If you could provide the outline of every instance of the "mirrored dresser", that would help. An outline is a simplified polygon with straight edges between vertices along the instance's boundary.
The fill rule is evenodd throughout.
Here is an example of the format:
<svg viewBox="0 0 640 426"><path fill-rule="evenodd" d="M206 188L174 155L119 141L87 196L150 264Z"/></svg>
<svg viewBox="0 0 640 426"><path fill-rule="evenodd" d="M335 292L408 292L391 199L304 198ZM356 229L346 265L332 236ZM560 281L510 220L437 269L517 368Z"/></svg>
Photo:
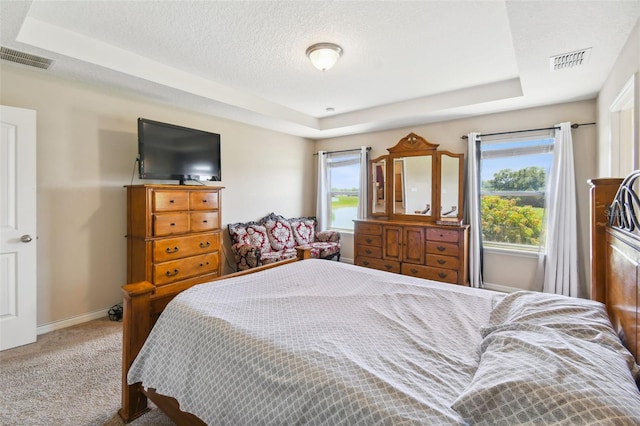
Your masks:
<svg viewBox="0 0 640 426"><path fill-rule="evenodd" d="M369 217L364 220L356 220L354 241L355 261L357 265L460 285L468 285L468 225L462 225L463 203L464 155L438 150L438 146L411 132L388 150L389 154L371 160L370 167Z"/></svg>

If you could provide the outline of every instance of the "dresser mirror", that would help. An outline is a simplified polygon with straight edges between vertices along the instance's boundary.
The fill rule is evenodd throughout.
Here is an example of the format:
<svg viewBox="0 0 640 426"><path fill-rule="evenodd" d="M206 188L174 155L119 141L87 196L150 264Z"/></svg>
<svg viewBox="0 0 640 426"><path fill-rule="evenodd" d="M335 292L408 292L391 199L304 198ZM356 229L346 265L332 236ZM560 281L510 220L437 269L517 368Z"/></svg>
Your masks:
<svg viewBox="0 0 640 426"><path fill-rule="evenodd" d="M372 160L370 169L372 174L371 179L370 194L371 216L387 216L387 205L386 201L387 189L386 185L387 165L386 155L385 157Z"/></svg>
<svg viewBox="0 0 640 426"><path fill-rule="evenodd" d="M394 158L394 167L393 194L394 198L393 209L393 214L419 215L428 216L434 215L431 208L433 203L432 196L433 178L433 159L432 155L424 155L422 156L411 156Z"/></svg>
<svg viewBox="0 0 640 426"><path fill-rule="evenodd" d="M438 220L457 221L462 218L463 204L463 194L462 187L464 168L464 155L437 150L438 144L433 144L411 132L394 146L388 149L389 155L378 157L370 162L371 177L370 186L370 215L374 217L387 217L401 219L434 222Z"/></svg>
<svg viewBox="0 0 640 426"><path fill-rule="evenodd" d="M462 179L463 175L462 170L464 158L463 154L454 154L447 152L439 152L440 162L440 219L462 219L463 212L461 207L463 202L463 183Z"/></svg>

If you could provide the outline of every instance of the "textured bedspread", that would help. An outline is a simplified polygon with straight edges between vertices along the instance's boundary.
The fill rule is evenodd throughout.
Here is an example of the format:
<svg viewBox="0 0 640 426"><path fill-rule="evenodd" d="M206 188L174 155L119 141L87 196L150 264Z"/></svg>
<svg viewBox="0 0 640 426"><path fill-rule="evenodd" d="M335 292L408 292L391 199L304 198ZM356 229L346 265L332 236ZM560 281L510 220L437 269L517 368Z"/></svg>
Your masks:
<svg viewBox="0 0 640 426"><path fill-rule="evenodd" d="M449 407L471 382L480 360L481 327L487 326L496 293L444 284L322 260L305 260L263 272L194 287L180 294L164 311L129 373L128 383L137 382L178 399L183 410L193 413L210 425L362 424L460 424L463 419Z"/></svg>

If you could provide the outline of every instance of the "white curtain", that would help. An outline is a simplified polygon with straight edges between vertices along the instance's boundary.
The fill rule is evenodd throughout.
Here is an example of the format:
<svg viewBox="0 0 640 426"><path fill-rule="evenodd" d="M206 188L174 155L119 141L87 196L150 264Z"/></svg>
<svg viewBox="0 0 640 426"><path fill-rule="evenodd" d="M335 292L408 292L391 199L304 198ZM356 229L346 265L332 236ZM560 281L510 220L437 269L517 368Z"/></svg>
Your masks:
<svg viewBox="0 0 640 426"><path fill-rule="evenodd" d="M576 195L573 147L570 123L566 122L558 125L555 134L553 167L550 176L548 203L548 219L546 233L546 253L543 291L569 296L578 297L578 261L577 238L577 218Z"/></svg>
<svg viewBox="0 0 640 426"><path fill-rule="evenodd" d="M473 132L468 134L467 170L466 177L466 218L467 222L470 226L469 237L469 278L471 287L483 288L482 273L482 240L481 219L480 196L480 155L479 142L480 138L478 133Z"/></svg>
<svg viewBox="0 0 640 426"><path fill-rule="evenodd" d="M327 184L327 155L326 151L318 151L317 156L317 172L316 217L318 224L318 231L326 230L329 222L329 207L327 195L328 191Z"/></svg>
<svg viewBox="0 0 640 426"><path fill-rule="evenodd" d="M358 219L365 219L368 214L368 192L369 173L368 169L369 159L369 148L363 145L360 150L360 189L357 216Z"/></svg>

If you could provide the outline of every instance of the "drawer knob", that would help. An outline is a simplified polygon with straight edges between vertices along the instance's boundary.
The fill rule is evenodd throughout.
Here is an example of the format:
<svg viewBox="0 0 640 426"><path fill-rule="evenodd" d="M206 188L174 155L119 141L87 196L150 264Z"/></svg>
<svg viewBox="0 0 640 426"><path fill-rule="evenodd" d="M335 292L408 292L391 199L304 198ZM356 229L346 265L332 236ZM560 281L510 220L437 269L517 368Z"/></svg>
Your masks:
<svg viewBox="0 0 640 426"><path fill-rule="evenodd" d="M179 248L177 246L173 248L173 249L169 247L166 248L166 253L170 253L169 254L173 253L177 253L179 250Z"/></svg>
<svg viewBox="0 0 640 426"><path fill-rule="evenodd" d="M392 269L392 265L388 264L387 264L385 265L384 265L387 270L388 270Z"/></svg>
<svg viewBox="0 0 640 426"><path fill-rule="evenodd" d="M203 223L207 223L208 221L207 220L203 220Z"/></svg>
<svg viewBox="0 0 640 426"><path fill-rule="evenodd" d="M371 254L373 252L369 249L368 249L364 251L368 254Z"/></svg>
<svg viewBox="0 0 640 426"><path fill-rule="evenodd" d="M364 261L363 264L363 265L368 266L369 264L369 262L368 261Z"/></svg>
<svg viewBox="0 0 640 426"><path fill-rule="evenodd" d="M171 223L170 226L175 226L175 223Z"/></svg>
<svg viewBox="0 0 640 426"><path fill-rule="evenodd" d="M207 199L203 199L203 203L207 203Z"/></svg>
<svg viewBox="0 0 640 426"><path fill-rule="evenodd" d="M418 270L414 268L413 268L409 270L411 271L410 272L414 274L418 273Z"/></svg>
<svg viewBox="0 0 640 426"><path fill-rule="evenodd" d="M210 242L206 241L208 242L201 242L200 245L201 248L206 248L210 246Z"/></svg>
<svg viewBox="0 0 640 426"><path fill-rule="evenodd" d="M372 241L372 239L368 238L366 240L367 243L371 243Z"/></svg>
<svg viewBox="0 0 640 426"><path fill-rule="evenodd" d="M445 279L443 278L447 277L447 274L442 272L438 273L438 275L439 277Z"/></svg>
<svg viewBox="0 0 640 426"><path fill-rule="evenodd" d="M166 276L170 277L175 276L179 273L179 270L177 269L172 270L174 271L168 271L166 272Z"/></svg>
<svg viewBox="0 0 640 426"><path fill-rule="evenodd" d="M446 248L442 246L438 246L437 249L437 250L441 252L446 250Z"/></svg>
<svg viewBox="0 0 640 426"><path fill-rule="evenodd" d="M441 259L438 259L437 262L438 264L443 265L447 262L446 261Z"/></svg>
<svg viewBox="0 0 640 426"><path fill-rule="evenodd" d="M174 200L172 199L168 201L170 202L169 203L173 204L174 202Z"/></svg>

